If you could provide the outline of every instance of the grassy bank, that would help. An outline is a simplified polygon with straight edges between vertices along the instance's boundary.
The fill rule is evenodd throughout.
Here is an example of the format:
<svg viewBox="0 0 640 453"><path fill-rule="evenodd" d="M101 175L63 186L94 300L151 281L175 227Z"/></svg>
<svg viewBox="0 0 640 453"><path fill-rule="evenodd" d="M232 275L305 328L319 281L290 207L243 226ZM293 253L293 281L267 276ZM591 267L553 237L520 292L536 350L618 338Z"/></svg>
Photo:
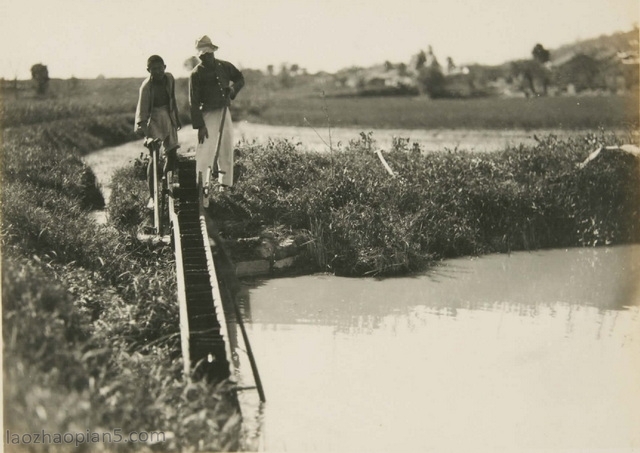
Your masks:
<svg viewBox="0 0 640 453"><path fill-rule="evenodd" d="M15 433L51 432L91 433L120 431L125 436L132 431L164 432L166 441L152 447L161 450L182 450L197 447L210 450L228 450L238 443L238 422L223 392L214 392L203 383L188 383L182 375L173 257L170 248L155 249L138 243L127 230L113 225L99 226L89 218L90 209L105 206L92 174L79 157L99 147L121 143L132 138L133 111L98 114L44 116L36 118L29 114L23 125L16 120L2 132L2 277L5 428ZM139 450L143 444L85 444L86 450ZM62 445L50 451L69 451L73 445ZM5 445L8 451L20 450L19 446Z"/></svg>
<svg viewBox="0 0 640 453"><path fill-rule="evenodd" d="M304 232L308 240L308 255L315 269L343 275L394 275L423 269L434 260L449 257L552 247L589 246L640 241L640 163L632 156L618 153L593 162L581 170L577 166L598 143L613 144L617 139L606 134L592 135L580 140L558 141L552 136L540 141L537 146L512 148L496 153L445 152L424 154L398 139L394 150L387 154L387 161L399 176L391 179L374 153L370 135L362 134L361 140L352 142L342 150L323 154L301 152L289 142L275 142L266 146L245 144L238 152L239 181L233 192L216 196L212 211L224 220L223 234L229 237L252 236L267 231Z"/></svg>

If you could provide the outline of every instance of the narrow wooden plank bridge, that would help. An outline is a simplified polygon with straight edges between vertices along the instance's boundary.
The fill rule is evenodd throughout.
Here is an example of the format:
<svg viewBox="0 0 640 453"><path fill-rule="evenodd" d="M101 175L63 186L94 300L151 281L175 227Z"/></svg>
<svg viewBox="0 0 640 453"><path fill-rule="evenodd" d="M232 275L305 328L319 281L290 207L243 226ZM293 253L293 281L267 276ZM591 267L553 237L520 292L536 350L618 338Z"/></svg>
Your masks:
<svg viewBox="0 0 640 453"><path fill-rule="evenodd" d="M227 378L233 375L233 363L231 359L231 350L220 290L206 226L204 209L201 202L202 190L198 187L194 160L179 160L177 170L178 183L171 190L172 196L169 196L169 215L172 228L172 240L175 252L178 299L180 314L181 343L185 375L189 375L193 371L195 376L218 380Z"/></svg>

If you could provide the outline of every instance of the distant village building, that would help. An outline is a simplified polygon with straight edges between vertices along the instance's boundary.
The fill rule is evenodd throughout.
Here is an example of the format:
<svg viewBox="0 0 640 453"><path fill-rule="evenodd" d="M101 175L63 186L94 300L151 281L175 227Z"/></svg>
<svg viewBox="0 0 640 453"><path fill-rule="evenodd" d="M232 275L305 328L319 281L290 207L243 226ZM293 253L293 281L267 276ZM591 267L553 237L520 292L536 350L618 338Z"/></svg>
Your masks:
<svg viewBox="0 0 640 453"><path fill-rule="evenodd" d="M335 86L348 92L366 95L409 93L422 93L435 97L524 96L541 95L554 96L562 94L595 94L616 93L637 89L640 69L640 59L638 49L638 39L632 36L628 44L619 40L613 46L596 41L583 44L567 46L556 51L554 56L540 45L535 45L549 54L546 58L522 59L495 66L480 65L464 66L455 64L453 57L447 57L441 66L431 45L411 56L408 62L385 62L369 68L349 68L341 71L332 78Z"/></svg>
<svg viewBox="0 0 640 453"><path fill-rule="evenodd" d="M415 87L416 85L415 78L408 75L401 75L401 70L397 68L386 70L385 67L377 67L361 77L366 88L379 88L383 87L392 88L402 88Z"/></svg>
<svg viewBox="0 0 640 453"><path fill-rule="evenodd" d="M631 51L627 51L625 52L617 52L616 56L622 64L629 65L640 65L640 60L639 54L636 50L635 52Z"/></svg>
<svg viewBox="0 0 640 453"><path fill-rule="evenodd" d="M469 68L465 66L459 67L456 66L451 57L447 57L447 65L443 72L445 76L461 75L466 75L470 73Z"/></svg>

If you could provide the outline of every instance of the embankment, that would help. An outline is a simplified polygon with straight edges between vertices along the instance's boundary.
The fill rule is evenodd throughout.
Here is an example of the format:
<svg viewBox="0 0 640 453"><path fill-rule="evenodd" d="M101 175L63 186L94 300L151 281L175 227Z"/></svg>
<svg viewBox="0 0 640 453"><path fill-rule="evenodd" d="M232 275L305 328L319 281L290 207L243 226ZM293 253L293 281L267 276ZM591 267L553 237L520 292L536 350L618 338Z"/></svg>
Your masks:
<svg viewBox="0 0 640 453"><path fill-rule="evenodd" d="M202 383L190 383L182 376L172 251L167 248L157 249L138 243L129 231L111 225L97 225L89 216L90 211L104 205L95 177L80 157L95 149L132 139L133 114L128 113L78 117L18 125L3 129L2 208L2 279L4 367L5 427L15 433L111 431L118 427L122 432L163 431L165 441L156 447L167 450L180 450L201 444L205 449L229 451L238 442L237 423L229 422L232 411L221 396Z"/></svg>

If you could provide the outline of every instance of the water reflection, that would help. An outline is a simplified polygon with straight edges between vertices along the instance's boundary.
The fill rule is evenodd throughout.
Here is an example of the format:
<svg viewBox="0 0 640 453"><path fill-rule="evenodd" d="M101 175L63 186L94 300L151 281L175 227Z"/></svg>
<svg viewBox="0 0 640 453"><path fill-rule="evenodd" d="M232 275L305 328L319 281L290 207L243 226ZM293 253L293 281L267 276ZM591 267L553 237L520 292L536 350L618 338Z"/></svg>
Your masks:
<svg viewBox="0 0 640 453"><path fill-rule="evenodd" d="M239 298L269 400L260 419L262 449L269 451L383 451L443 449L618 448L640 447L640 390L637 385L640 380L640 245L608 248L557 250L447 261L428 273L400 279L348 279L323 275L252 282L239 289ZM240 370L249 370L240 359Z"/></svg>
<svg viewBox="0 0 640 453"><path fill-rule="evenodd" d="M352 328L372 331L378 327L380 320L390 314L406 314L415 306L426 307L434 313L454 317L459 308L516 311L522 315L536 316L541 309L558 303L591 306L609 310L617 310L640 304L640 252L638 246L593 249L578 249L515 253L511 255L493 255L480 258L449 260L425 274L410 277L378 280L343 278L325 275L272 280L268 282L268 290L261 288L265 282L257 281L240 289L239 299L245 311L246 321L258 324L306 324L331 325L348 331ZM260 295L260 304L251 304L249 297L254 292Z"/></svg>

